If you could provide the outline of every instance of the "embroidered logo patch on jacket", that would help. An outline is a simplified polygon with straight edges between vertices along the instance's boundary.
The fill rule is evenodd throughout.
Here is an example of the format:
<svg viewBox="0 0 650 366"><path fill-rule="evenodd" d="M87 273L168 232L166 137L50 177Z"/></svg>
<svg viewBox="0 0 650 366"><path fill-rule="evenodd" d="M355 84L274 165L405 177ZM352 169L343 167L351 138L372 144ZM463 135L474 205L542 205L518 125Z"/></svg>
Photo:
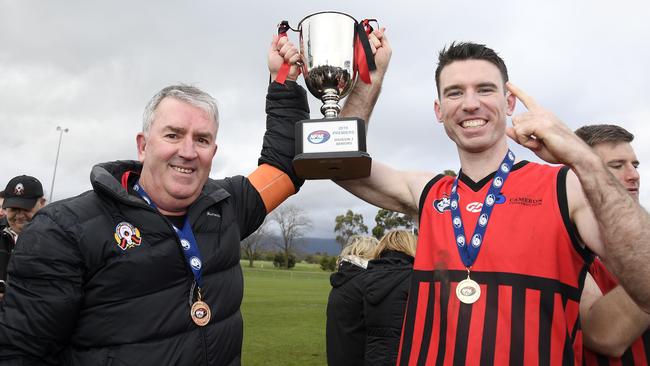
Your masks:
<svg viewBox="0 0 650 366"><path fill-rule="evenodd" d="M141 241L141 235L139 229L127 222L120 222L116 227L114 237L119 247L123 250L127 250L140 245Z"/></svg>

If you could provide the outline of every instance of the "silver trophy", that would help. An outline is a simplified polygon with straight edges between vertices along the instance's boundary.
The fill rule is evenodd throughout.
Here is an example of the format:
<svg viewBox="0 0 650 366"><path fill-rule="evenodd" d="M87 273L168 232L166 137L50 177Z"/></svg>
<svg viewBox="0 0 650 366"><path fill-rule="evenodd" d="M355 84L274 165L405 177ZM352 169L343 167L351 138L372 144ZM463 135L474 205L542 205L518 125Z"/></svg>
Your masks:
<svg viewBox="0 0 650 366"><path fill-rule="evenodd" d="M308 16L301 20L296 30L300 35L301 70L307 87L311 94L320 99L324 103L320 109L324 117L323 119L299 121L296 125L296 155L293 162L294 169L297 175L306 179L350 179L370 176L371 158L366 151L366 131L365 122L359 118L338 118L341 108L338 101L348 95L357 80L358 71L356 55L363 51L362 38L367 44L367 36L359 22L349 15L337 12L320 12ZM280 24L288 28L287 21ZM370 51L368 46L364 55ZM366 27L369 20L364 20Z"/></svg>

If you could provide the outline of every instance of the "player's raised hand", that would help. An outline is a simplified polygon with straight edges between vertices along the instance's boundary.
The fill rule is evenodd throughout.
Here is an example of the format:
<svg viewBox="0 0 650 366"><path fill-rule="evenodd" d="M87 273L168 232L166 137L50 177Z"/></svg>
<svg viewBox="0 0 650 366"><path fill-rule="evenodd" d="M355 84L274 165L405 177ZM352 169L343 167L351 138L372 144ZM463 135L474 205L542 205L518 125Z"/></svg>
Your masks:
<svg viewBox="0 0 650 366"><path fill-rule="evenodd" d="M512 127L507 127L506 132L509 137L521 145L530 149L539 157L549 163L560 163L572 165L587 154L592 154L591 149L551 112L540 106L534 99L512 83L508 82L505 87L526 107L527 111L512 117Z"/></svg>
<svg viewBox="0 0 650 366"><path fill-rule="evenodd" d="M377 69L370 73L373 81L378 77L383 79L383 77L388 67L392 53L392 49L388 39L385 34L385 28L380 28L370 33L368 37L370 46L374 56Z"/></svg>

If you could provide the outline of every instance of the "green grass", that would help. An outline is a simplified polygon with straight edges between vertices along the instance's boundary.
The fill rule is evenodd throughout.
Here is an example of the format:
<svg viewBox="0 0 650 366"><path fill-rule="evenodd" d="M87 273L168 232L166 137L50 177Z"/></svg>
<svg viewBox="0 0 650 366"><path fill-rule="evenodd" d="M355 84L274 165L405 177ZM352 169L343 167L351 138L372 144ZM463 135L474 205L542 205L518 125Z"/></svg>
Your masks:
<svg viewBox="0 0 650 366"><path fill-rule="evenodd" d="M288 271L285 270L285 272L316 272L324 274L327 273L321 269L319 264L313 264L300 262L295 264L295 267ZM272 261L255 260L254 263L254 269L275 269ZM240 262L244 270L250 269L248 260L241 260Z"/></svg>
<svg viewBox="0 0 650 366"><path fill-rule="evenodd" d="M330 273L321 270L318 265L299 263L291 270L281 270L273 268L272 262L256 261L255 268L250 268L247 261L241 261L244 272L244 297L242 307L242 312L244 319L244 343L242 353L242 364L247 366L264 365L326 365L325 342L325 327L327 298L330 290L329 277Z"/></svg>

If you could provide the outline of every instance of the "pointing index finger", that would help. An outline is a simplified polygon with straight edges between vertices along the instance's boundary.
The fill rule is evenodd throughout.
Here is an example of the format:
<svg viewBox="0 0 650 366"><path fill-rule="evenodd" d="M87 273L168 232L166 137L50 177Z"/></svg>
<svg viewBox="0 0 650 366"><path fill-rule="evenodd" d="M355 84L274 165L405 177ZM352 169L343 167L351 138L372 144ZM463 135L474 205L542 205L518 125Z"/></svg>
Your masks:
<svg viewBox="0 0 650 366"><path fill-rule="evenodd" d="M512 83L508 81L506 84L506 88L518 99L521 101L528 110L533 110L539 108L535 100L521 89Z"/></svg>

